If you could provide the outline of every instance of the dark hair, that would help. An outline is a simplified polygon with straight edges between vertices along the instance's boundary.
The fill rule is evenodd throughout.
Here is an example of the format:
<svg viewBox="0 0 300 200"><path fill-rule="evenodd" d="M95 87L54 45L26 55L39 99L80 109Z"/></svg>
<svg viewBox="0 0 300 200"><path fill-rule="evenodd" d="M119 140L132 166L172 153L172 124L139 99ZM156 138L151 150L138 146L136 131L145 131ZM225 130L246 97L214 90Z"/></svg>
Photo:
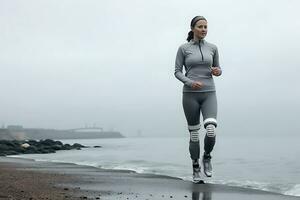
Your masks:
<svg viewBox="0 0 300 200"><path fill-rule="evenodd" d="M191 20L190 27L192 29L193 29L197 21L202 20L208 21L206 20L207 19L202 16L196 16ZM193 30L189 31L187 39L187 41L191 41L189 40L193 39L193 31L191 31Z"/></svg>

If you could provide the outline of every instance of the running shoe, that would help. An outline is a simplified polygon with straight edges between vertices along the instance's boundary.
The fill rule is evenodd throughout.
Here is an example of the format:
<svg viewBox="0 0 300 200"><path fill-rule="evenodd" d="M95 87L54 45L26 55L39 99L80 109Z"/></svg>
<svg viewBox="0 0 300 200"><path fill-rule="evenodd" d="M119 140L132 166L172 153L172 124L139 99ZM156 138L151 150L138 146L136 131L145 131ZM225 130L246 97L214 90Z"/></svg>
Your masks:
<svg viewBox="0 0 300 200"><path fill-rule="evenodd" d="M201 169L199 164L197 160L196 163L194 160L193 162L193 182L197 184L201 184L204 183L203 178L201 174Z"/></svg>
<svg viewBox="0 0 300 200"><path fill-rule="evenodd" d="M208 177L211 177L212 175L212 169L211 158L210 154L206 155L208 154L204 154L202 158L202 162L204 174Z"/></svg>

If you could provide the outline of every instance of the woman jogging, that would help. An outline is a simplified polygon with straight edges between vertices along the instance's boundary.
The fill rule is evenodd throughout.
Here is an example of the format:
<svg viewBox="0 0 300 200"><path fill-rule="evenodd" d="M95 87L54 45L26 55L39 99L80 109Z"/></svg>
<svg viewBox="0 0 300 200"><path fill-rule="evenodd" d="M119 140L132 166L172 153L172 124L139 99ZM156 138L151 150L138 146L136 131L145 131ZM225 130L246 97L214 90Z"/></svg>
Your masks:
<svg viewBox="0 0 300 200"><path fill-rule="evenodd" d="M200 152L199 136L200 124L200 112L202 113L203 119L203 125L206 130L206 134L204 140L204 152L202 158L203 173L208 177L212 177L211 153L215 144L216 139L217 115L217 101L214 81L212 76L220 76L222 71L219 65L218 51L217 46L204 40L204 39L207 34L207 20L202 16L196 16L191 21L190 26L191 30L188 34L187 42L179 46L176 57L175 66L175 77L183 83L184 83L183 88L182 103L190 135L189 146L189 150L193 168L193 181L196 183L203 183L203 179L201 176L201 167L199 162ZM182 71L185 66L185 75Z"/></svg>

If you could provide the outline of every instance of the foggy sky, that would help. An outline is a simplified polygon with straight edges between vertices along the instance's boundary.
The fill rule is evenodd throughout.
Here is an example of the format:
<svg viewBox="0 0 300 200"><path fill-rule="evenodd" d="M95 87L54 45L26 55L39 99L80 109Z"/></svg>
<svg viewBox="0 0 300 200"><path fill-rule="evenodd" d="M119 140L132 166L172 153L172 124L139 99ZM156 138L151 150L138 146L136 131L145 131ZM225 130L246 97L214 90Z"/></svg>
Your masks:
<svg viewBox="0 0 300 200"><path fill-rule="evenodd" d="M116 130L127 136L135 136L139 130L145 136L180 136L188 133L182 106L182 83L174 77L174 64L178 46L186 42L190 20L197 15L204 15L208 21L208 33L206 40L217 45L219 50L220 62L223 72L222 77L215 77L218 101L218 134L298 134L300 129L298 120L300 96L299 84L300 42L300 15L298 11L300 4L298 0L260 0L189 1L153 0L149 1L127 0L106 0L96 1L62 0L28 1L16 0L12 1L0 0L0 89L1 93L0 114L0 123L4 125L17 124L30 127L65 129L96 125L107 130Z"/></svg>

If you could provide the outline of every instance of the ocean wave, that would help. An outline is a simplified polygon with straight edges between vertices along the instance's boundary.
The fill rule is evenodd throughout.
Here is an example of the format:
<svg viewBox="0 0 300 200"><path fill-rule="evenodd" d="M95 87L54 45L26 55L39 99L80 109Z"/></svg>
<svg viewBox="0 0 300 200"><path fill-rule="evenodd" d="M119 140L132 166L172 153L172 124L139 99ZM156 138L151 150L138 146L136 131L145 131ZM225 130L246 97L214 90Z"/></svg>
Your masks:
<svg viewBox="0 0 300 200"><path fill-rule="evenodd" d="M97 163L88 162L84 161L80 162L80 161L75 162L71 162L63 160L53 159L37 158L27 157L23 155L10 155L5 157L18 158L32 160L38 162L44 162L61 163L68 163L78 165L86 166L99 167L99 164ZM29 155L28 153L27 155ZM33 155L32 153L31 155Z"/></svg>
<svg viewBox="0 0 300 200"><path fill-rule="evenodd" d="M285 195L298 196L300 196L300 184L291 187L283 184L276 184L265 182L261 182L249 180L242 180L244 181L238 180L212 180L209 178L204 178L205 182L215 184L219 184L223 185L240 187L254 189L268 192L272 192ZM124 170L128 170L133 171L137 173L143 174L144 173L156 175L164 175L176 178L179 178L185 181L192 181L192 177L190 176L175 176L174 174L170 174L162 173L159 171L153 170L153 168L149 167L143 167L124 165L114 165L116 166L110 165L112 166L101 166L101 168L107 169Z"/></svg>
<svg viewBox="0 0 300 200"><path fill-rule="evenodd" d="M134 162L132 161L129 163L108 163L100 165L95 162L80 161L74 162L68 162L78 165L89 166L112 170L128 170L133 171L140 174L146 174L163 175L172 177L179 178L186 181L190 181L193 179L188 174L182 173L178 171L179 169L174 166L169 165L162 167L162 164L157 163L155 164L142 160L135 160ZM281 184L277 184L266 182L261 182L250 180L232 180L210 179L206 178L205 181L209 183L216 184L220 184L224 185L255 189L264 191L277 193L285 195L300 196L300 184L293 185ZM28 158L24 156L20 155L16 155L12 156L6 156L8 157L25 158L37 161L47 162L51 162L66 163L66 161L56 159L34 158ZM164 170L165 168L169 171Z"/></svg>
<svg viewBox="0 0 300 200"><path fill-rule="evenodd" d="M283 194L287 195L296 196L300 196L300 184L296 184L298 185L295 185L290 189Z"/></svg>
<svg viewBox="0 0 300 200"><path fill-rule="evenodd" d="M148 169L147 167L142 167L126 166L122 166L118 165L120 166L101 166L101 168L106 169L121 170L126 170L133 171L137 173L146 173Z"/></svg>

